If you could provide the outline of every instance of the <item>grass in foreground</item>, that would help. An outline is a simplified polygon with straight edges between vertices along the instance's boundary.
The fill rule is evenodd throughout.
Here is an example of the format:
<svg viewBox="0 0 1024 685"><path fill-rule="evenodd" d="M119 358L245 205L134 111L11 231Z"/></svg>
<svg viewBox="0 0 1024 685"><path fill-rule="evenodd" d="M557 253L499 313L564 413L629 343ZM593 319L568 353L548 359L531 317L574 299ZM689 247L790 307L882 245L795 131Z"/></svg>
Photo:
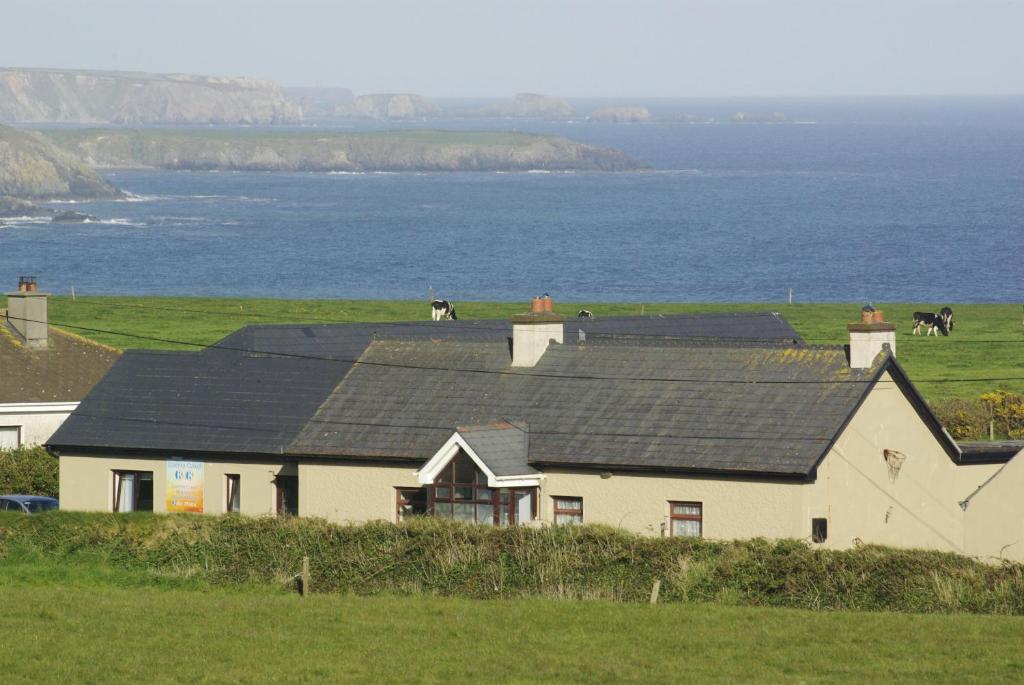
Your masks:
<svg viewBox="0 0 1024 685"><path fill-rule="evenodd" d="M98 341L119 348L197 349L174 341L206 345L249 323L314 323L362 321L428 320L430 311L425 301L290 300L223 298L109 297L59 297L52 299L50 321ZM938 305L913 304L881 304L887 319L897 323L897 352L900 360L924 394L931 400L953 397L976 398L982 393L999 388L1024 394L1024 329L1019 305L952 305L956 314L956 329L950 337L930 338L911 335L911 317L915 310L936 311ZM808 342L835 344L849 341L845 325L859 317L858 304L775 305L771 304L619 304L561 303L556 309L571 317L581 308L591 309L597 316L706 312L779 311ZM526 310L525 303L458 302L460 318L504 318ZM934 382L938 379L955 379L951 382Z"/></svg>
<svg viewBox="0 0 1024 685"><path fill-rule="evenodd" d="M84 569L60 573L0 563L0 670L6 682L530 682L593 682L798 681L873 680L1019 682L1024 676L1024 617L835 613L707 605L639 605L547 600L474 600L413 597L298 596L253 589L232 591L137 581L125 573L104 576Z"/></svg>

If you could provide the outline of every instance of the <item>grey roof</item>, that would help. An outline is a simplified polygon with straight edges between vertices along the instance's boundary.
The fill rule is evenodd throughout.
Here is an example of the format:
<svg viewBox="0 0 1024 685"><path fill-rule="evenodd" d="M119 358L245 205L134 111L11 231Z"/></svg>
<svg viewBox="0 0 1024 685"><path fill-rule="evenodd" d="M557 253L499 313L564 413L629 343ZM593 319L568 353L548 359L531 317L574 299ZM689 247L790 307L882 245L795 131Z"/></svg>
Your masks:
<svg viewBox="0 0 1024 685"><path fill-rule="evenodd" d="M319 356L342 360L357 358L372 339L416 338L497 341L509 337L513 330L509 319L475 319L477 320L382 322L319 324L253 325L245 327L219 341L211 349L230 349L264 353ZM703 339L802 342L802 338L781 315L775 312L741 312L640 316L607 317L590 319L570 318L565 323L566 340L577 339L579 329L588 337L633 335L654 339L679 337Z"/></svg>
<svg viewBox="0 0 1024 685"><path fill-rule="evenodd" d="M232 352L216 351L211 353L127 351L49 440L51 448L79 447L263 454L281 453L347 371L349 365L305 358L255 357Z"/></svg>
<svg viewBox="0 0 1024 685"><path fill-rule="evenodd" d="M48 331L48 341L45 349L29 349L4 321L0 321L0 403L72 402L81 400L115 363L120 355L116 350L50 327Z"/></svg>
<svg viewBox="0 0 1024 685"><path fill-rule="evenodd" d="M1024 450L1024 440L1007 440L1005 441L968 441L958 443L962 453L962 461L966 463L1000 463L1007 462L1019 453Z"/></svg>
<svg viewBox="0 0 1024 685"><path fill-rule="evenodd" d="M647 346L606 344L552 345L534 368L510 368L507 344L485 342L396 340L374 342L288 449L294 455L424 460L433 455L459 425L507 421L525 422L529 428L529 464L736 472L752 474L806 476L821 459L890 358L883 355L872 370L850 370L843 347L725 345L718 342Z"/></svg>
<svg viewBox="0 0 1024 685"><path fill-rule="evenodd" d="M501 422L489 425L464 427L458 427L459 434L496 477L535 475L539 472L528 464L529 435L527 426L518 426L505 422Z"/></svg>
<svg viewBox="0 0 1024 685"><path fill-rule="evenodd" d="M374 338L397 336L429 340L506 341L512 332L509 320L461 320L434 322L262 325L244 327L202 352L126 352L49 441L50 446L60 449L74 448L242 453L256 455L280 454L285 451ZM773 312L681 315L645 317L615 317L570 320L565 326L569 337L576 326L598 337L626 332L663 345L666 336L694 336L704 340L717 337L790 341L800 338L784 319Z"/></svg>

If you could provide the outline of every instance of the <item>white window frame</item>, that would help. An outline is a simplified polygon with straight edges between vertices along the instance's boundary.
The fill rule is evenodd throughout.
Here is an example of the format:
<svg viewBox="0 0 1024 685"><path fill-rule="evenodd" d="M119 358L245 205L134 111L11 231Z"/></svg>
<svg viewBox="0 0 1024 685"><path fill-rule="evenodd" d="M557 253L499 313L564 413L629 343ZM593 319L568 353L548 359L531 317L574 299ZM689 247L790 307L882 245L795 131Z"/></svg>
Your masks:
<svg viewBox="0 0 1024 685"><path fill-rule="evenodd" d="M15 435L15 444L13 448L2 448L5 449L18 449L24 445L23 439L24 429L24 425L20 424L4 424L0 426L0 430L9 429L14 429Z"/></svg>

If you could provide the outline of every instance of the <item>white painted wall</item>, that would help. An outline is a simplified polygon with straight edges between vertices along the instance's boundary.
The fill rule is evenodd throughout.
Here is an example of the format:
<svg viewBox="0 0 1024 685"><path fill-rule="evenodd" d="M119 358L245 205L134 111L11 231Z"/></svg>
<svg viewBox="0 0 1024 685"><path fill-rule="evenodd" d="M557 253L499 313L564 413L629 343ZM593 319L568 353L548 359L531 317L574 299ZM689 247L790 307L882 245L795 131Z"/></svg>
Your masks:
<svg viewBox="0 0 1024 685"><path fill-rule="evenodd" d="M54 403L30 403L0 404L0 428L17 428L20 438L20 443L24 446L45 444L70 414L78 406L78 402L58 402Z"/></svg>

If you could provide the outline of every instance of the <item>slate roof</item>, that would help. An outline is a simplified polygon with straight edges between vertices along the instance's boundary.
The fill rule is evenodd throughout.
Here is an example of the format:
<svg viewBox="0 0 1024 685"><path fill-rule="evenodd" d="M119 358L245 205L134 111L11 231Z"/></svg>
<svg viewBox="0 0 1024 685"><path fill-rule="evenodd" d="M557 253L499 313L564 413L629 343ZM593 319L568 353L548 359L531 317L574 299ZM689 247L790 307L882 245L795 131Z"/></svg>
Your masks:
<svg viewBox="0 0 1024 685"><path fill-rule="evenodd" d="M978 464L989 463L1005 463L1024 450L1024 440L1008 440L1004 441L974 441L960 442L959 446L962 452L962 461L966 463Z"/></svg>
<svg viewBox="0 0 1024 685"><path fill-rule="evenodd" d="M850 370L842 347L728 345L719 341L668 345L568 344L551 346L534 368L510 368L507 345L489 342L399 340L372 342L361 359L288 448L295 455L424 460L436 452L458 426L504 420L529 424L529 464L745 473L752 475L804 476L811 472L888 362L886 355L870 370Z"/></svg>
<svg viewBox="0 0 1024 685"><path fill-rule="evenodd" d="M512 425L506 422L481 426L459 427L458 432L470 447L484 462L496 477L535 475L540 473L528 464L529 440L528 427Z"/></svg>
<svg viewBox="0 0 1024 685"><path fill-rule="evenodd" d="M56 448L72 446L88 448L147 449L187 452L262 454L281 454L348 369L348 365L322 360L254 356L216 350L208 353L128 351L54 434L48 444Z"/></svg>
<svg viewBox="0 0 1024 685"><path fill-rule="evenodd" d="M132 351L125 354L49 441L51 448L115 449L268 455L284 453L374 338L397 336L427 340L500 341L504 346L512 331L509 320L463 320L434 322L261 325L246 326L201 352L154 352ZM664 336L685 336L780 340L791 344L800 337L778 313L743 313L573 319L565 324L568 337L579 327L598 337L625 332L642 335L644 341L665 341Z"/></svg>
<svg viewBox="0 0 1024 685"><path fill-rule="evenodd" d="M117 351L50 327L48 334L48 345L46 349L29 349L5 323L0 322L0 404L16 403L71 402L82 400L118 359L119 355Z"/></svg>

